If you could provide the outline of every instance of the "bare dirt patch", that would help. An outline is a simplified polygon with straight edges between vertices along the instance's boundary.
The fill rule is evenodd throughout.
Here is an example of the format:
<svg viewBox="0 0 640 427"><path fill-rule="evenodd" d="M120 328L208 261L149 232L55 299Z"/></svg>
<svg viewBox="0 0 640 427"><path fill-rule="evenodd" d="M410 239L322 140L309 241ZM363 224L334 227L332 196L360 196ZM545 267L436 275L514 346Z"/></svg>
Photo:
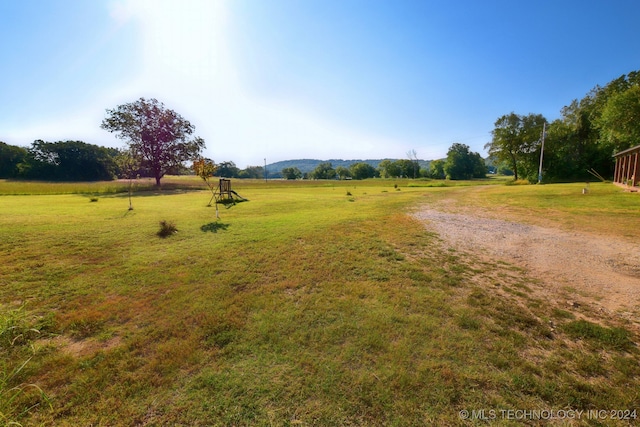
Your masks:
<svg viewBox="0 0 640 427"><path fill-rule="evenodd" d="M74 357L84 357L91 356L100 351L107 351L121 345L121 338L116 336L107 340L101 341L93 338L89 338L81 340L75 340L62 336L57 336L50 339L40 341L40 345L51 345Z"/></svg>
<svg viewBox="0 0 640 427"><path fill-rule="evenodd" d="M414 212L414 216L424 222L427 228L438 233L446 247L477 256L480 260L505 263L524 269L525 274L541 284L535 292L544 299L562 304L586 304L601 311L609 312L639 325L640 303L640 255L637 244L611 236L602 236L583 232L567 231L488 217L487 212L466 210L454 212L444 203L437 206L422 207Z"/></svg>

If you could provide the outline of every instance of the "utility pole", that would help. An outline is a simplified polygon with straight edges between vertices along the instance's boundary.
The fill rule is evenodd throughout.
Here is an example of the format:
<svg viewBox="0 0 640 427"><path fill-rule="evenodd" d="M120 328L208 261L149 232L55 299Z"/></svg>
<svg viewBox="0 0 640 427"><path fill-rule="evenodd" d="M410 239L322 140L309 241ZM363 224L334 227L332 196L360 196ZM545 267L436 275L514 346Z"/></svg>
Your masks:
<svg viewBox="0 0 640 427"><path fill-rule="evenodd" d="M267 182L267 167L266 158L264 158L264 170L265 182Z"/></svg>
<svg viewBox="0 0 640 427"><path fill-rule="evenodd" d="M412 162L414 179L417 177L417 173L419 168L418 158L417 157L417 153L415 149L413 149L409 151L408 150L407 155L410 161Z"/></svg>
<svg viewBox="0 0 640 427"><path fill-rule="evenodd" d="M540 160L539 165L538 184L541 184L542 180L542 169L543 161L544 145L546 133L546 123L543 123L542 141L541 146Z"/></svg>

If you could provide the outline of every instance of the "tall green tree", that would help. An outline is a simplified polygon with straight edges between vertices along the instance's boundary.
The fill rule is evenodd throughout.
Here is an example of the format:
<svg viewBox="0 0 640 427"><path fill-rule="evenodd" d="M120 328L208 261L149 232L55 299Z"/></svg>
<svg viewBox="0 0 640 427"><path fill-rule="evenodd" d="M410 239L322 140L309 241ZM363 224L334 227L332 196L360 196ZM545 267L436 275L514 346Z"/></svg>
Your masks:
<svg viewBox="0 0 640 427"><path fill-rule="evenodd" d="M412 160L406 159L400 159L393 162L398 165L401 171L401 177L407 178L411 178L416 177L419 171L419 165Z"/></svg>
<svg viewBox="0 0 640 427"><path fill-rule="evenodd" d="M443 170L447 178L454 180L477 178L483 178L486 174L486 167L483 160L479 154L471 151L469 146L459 143L454 143L448 150L446 159L443 166Z"/></svg>
<svg viewBox="0 0 640 427"><path fill-rule="evenodd" d="M614 165L612 155L616 152L640 143L640 71L634 71L616 78L603 86L597 85L581 99L575 99L561 110L561 118L548 125L545 140L543 175L551 180L590 179L587 170L594 169L604 176L612 176ZM490 155L495 154L500 164L507 163L518 178L525 177L531 179L536 176L539 163L540 147L539 140L544 119L538 115L519 116L513 113L500 117L495 124L492 141L487 146Z"/></svg>
<svg viewBox="0 0 640 427"><path fill-rule="evenodd" d="M541 136L546 119L540 114L517 115L513 112L499 118L495 123L492 133L492 141L485 145L489 155L495 157L500 161L506 161L514 172L514 179L517 180L522 176L533 179L536 174L541 144Z"/></svg>
<svg viewBox="0 0 640 427"><path fill-rule="evenodd" d="M336 171L330 162L324 162L317 165L315 169L309 174L312 179L336 179Z"/></svg>
<svg viewBox="0 0 640 427"><path fill-rule="evenodd" d="M408 159L412 162L412 173L413 173L412 177L415 179L419 176L420 172L420 168L416 150L414 149L413 149L407 152Z"/></svg>
<svg viewBox="0 0 640 427"><path fill-rule="evenodd" d="M401 170L396 163L390 160L386 159L379 163L378 167L380 175L384 178L388 178L400 176Z"/></svg>
<svg viewBox="0 0 640 427"><path fill-rule="evenodd" d="M435 160L430 163L429 168L428 176L433 179L445 179L446 176L444 171L444 167L445 161L441 159L437 159L439 160Z"/></svg>
<svg viewBox="0 0 640 427"><path fill-rule="evenodd" d="M608 99L600 117L599 122L602 138L613 146L615 151L623 150L631 147L640 144L640 85L636 85L613 95Z"/></svg>
<svg viewBox="0 0 640 427"><path fill-rule="evenodd" d="M217 165L215 172L215 176L229 178L237 178L239 174L240 170L233 161L224 161Z"/></svg>
<svg viewBox="0 0 640 427"><path fill-rule="evenodd" d="M343 180L352 176L349 168L342 166L338 166L335 171L337 176L339 177L339 179Z"/></svg>
<svg viewBox="0 0 640 427"><path fill-rule="evenodd" d="M302 178L302 172L296 167L286 167L288 168L283 168L281 172L283 177L288 180L296 180Z"/></svg>
<svg viewBox="0 0 640 427"><path fill-rule="evenodd" d="M389 160L384 160L380 162L378 167L380 171L380 176L387 178L397 178L402 177L409 178L413 177L417 173L416 164L414 161L407 159L401 159L393 161Z"/></svg>
<svg viewBox="0 0 640 427"><path fill-rule="evenodd" d="M0 178L14 178L18 177L20 170L18 165L22 164L27 159L28 153L27 149L20 147L10 145L0 141Z"/></svg>
<svg viewBox="0 0 640 427"><path fill-rule="evenodd" d="M160 180L166 174L168 170L190 160L196 160L199 154L205 147L205 141L199 137L190 138L195 129L193 125L173 110L166 108L164 104L155 99L141 98L134 102L121 105L113 109L107 109L107 115L100 127L115 134L117 138L124 140L132 151L140 160L142 164L150 169L156 181L156 185L160 187Z"/></svg>
<svg viewBox="0 0 640 427"><path fill-rule="evenodd" d="M612 160L613 148L600 137L600 131L597 124L602 113L602 109L607 102L603 101L607 91L602 88L596 87L580 100L574 100L568 105L561 109L561 118L554 121L547 128L547 134L545 140L545 147L543 169L543 175L549 180L566 180L587 179L591 176L585 171L594 168L604 175L612 173Z"/></svg>
<svg viewBox="0 0 640 427"><path fill-rule="evenodd" d="M260 166L248 166L244 169L239 171L238 178L260 179L265 177L265 171L264 167Z"/></svg>
<svg viewBox="0 0 640 427"><path fill-rule="evenodd" d="M594 169L604 176L612 176L614 164L612 156L615 152L639 143L637 125L640 121L638 113L638 87L640 83L640 73L632 72L614 79L604 86L596 86L580 100L574 100L561 110L561 118L555 121L549 126L545 146L543 173L552 180L581 179L590 179L587 170Z"/></svg>
<svg viewBox="0 0 640 427"><path fill-rule="evenodd" d="M376 177L378 175L378 171L373 166L368 163L364 162L358 162L350 165L349 169L351 173L351 175L354 179L359 180Z"/></svg>

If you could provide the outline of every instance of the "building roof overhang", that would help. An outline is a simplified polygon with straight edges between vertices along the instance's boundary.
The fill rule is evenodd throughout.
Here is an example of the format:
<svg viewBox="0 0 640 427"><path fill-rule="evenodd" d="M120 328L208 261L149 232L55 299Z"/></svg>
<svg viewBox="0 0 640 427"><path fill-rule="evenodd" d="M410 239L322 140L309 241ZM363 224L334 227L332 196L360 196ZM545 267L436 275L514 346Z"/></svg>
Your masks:
<svg viewBox="0 0 640 427"><path fill-rule="evenodd" d="M638 145L625 150L624 150L614 154L613 157L619 157L619 156L631 153L638 151L640 152L640 145Z"/></svg>

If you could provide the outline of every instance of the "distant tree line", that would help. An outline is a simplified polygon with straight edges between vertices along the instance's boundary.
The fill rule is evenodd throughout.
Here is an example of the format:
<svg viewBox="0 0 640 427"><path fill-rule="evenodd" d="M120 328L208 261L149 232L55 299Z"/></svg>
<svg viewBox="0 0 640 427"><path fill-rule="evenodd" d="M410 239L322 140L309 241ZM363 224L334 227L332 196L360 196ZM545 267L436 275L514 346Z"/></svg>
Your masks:
<svg viewBox="0 0 640 427"><path fill-rule="evenodd" d="M228 178L238 178L242 179L247 178L260 179L265 178L264 168L260 166L248 166L247 168L243 169L238 168L233 161L224 161L216 165L216 170L213 176Z"/></svg>
<svg viewBox="0 0 640 427"><path fill-rule="evenodd" d="M306 173L301 172L297 167L289 167L282 170L282 177L286 179L364 179L377 177L381 176L379 170L365 162L360 162L354 163L348 166L338 166L334 168L331 162L321 162L313 171Z"/></svg>
<svg viewBox="0 0 640 427"><path fill-rule="evenodd" d="M377 168L366 162L356 162L347 167L343 166L333 167L331 162L323 162L317 165L315 169L308 173L302 173L297 167L287 167L282 170L282 176L286 179L352 179L359 180L378 177L385 178L415 178L452 179L457 180L462 179L485 178L487 171L484 161L479 153L470 152L469 146L455 142L448 151L446 159L430 161L428 168L421 168L416 159L382 160Z"/></svg>
<svg viewBox="0 0 640 427"><path fill-rule="evenodd" d="M603 176L610 178L613 174L614 162L612 156L617 152L640 144L640 72L635 71L611 81L603 87L597 86L580 100L575 99L561 110L561 117L550 123L540 114L519 115L513 112L500 117L495 123L491 141L485 146L491 158L495 160L499 171L512 172L515 179L526 179L533 182L537 180L542 147L542 135L545 128L542 175L546 181L580 180L592 177L587 171L593 169Z"/></svg>
<svg viewBox="0 0 640 427"><path fill-rule="evenodd" d="M46 142L41 140L35 140L29 148L12 146L0 141L0 178L26 179L56 181L85 181L112 180L119 171L115 159L118 153L117 149L107 148L89 144L79 141Z"/></svg>
<svg viewBox="0 0 640 427"><path fill-rule="evenodd" d="M282 178L290 180L299 179L363 179L379 177L381 173L379 169L366 162L359 162L353 163L348 166L340 165L334 168L332 161L319 163L311 172L303 172L297 167L289 167L283 168L280 174Z"/></svg>
<svg viewBox="0 0 640 427"><path fill-rule="evenodd" d="M79 141L67 141L49 142L37 140L28 148L13 146L0 141L0 178L57 181L94 181L157 176L150 165L131 153L129 149L108 148ZM445 160L437 160L430 162L428 168L421 168L415 159L382 160L377 168L366 162L357 162L350 165L333 167L331 162L322 162L311 172L303 173L296 167L286 167L279 173L269 173L268 178L281 177L285 179L352 179L359 180L378 177L387 178L404 178L465 179L483 177L486 172L482 159L478 153L471 153L468 146L456 143L452 145ZM261 166L249 166L244 169L238 168L233 161L224 161L216 165L214 177L260 179L265 178L265 169ZM183 163L177 162L161 174L178 175L194 174L192 170Z"/></svg>
<svg viewBox="0 0 640 427"><path fill-rule="evenodd" d="M104 147L79 141L66 141L48 142L36 139L29 147L14 146L0 141L0 179L14 179L56 181L94 181L111 180L119 178L155 177L154 171L147 165L140 161L132 162L135 156L131 156L129 150ZM243 170L237 168L233 162L228 161L218 164L215 176L234 178L264 178L264 167L250 166ZM171 175L184 175L193 174L192 170L182 162L167 168L165 173Z"/></svg>

